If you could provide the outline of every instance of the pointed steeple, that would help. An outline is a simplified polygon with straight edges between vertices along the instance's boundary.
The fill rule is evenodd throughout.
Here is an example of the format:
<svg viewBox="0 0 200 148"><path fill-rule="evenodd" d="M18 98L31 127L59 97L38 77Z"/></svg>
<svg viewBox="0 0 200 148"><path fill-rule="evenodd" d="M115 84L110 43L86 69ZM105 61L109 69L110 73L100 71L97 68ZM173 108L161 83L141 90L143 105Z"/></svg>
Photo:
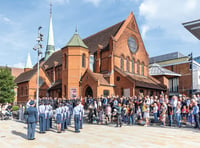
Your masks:
<svg viewBox="0 0 200 148"><path fill-rule="evenodd" d="M81 47L88 48L82 40L79 35L77 31L77 26L74 34L67 44L66 47Z"/></svg>
<svg viewBox="0 0 200 148"><path fill-rule="evenodd" d="M52 18L52 2L50 2L50 21L48 34L47 43L46 49L45 56L44 60L47 60L52 54L53 53L55 52L54 39L53 31Z"/></svg>
<svg viewBox="0 0 200 148"><path fill-rule="evenodd" d="M25 65L24 69L25 68L30 68L31 69L32 68L32 64L30 54L29 52L27 58Z"/></svg>

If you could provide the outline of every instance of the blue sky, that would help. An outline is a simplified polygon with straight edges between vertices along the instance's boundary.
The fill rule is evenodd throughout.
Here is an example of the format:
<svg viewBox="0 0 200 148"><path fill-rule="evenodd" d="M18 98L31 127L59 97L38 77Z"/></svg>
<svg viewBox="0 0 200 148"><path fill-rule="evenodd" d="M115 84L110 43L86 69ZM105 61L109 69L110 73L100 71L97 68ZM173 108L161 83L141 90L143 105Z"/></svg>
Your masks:
<svg viewBox="0 0 200 148"><path fill-rule="evenodd" d="M103 29L119 22L127 18L132 10L135 16L147 51L150 57L172 52L177 51L187 55L191 52L196 56L200 56L200 41L198 40L189 32L183 27L182 23L194 20L199 19L200 1L198 0L53 0L53 24L55 45L57 50L61 48L69 41L75 30L76 26L78 26L78 31L81 37L84 38ZM17 67L23 67L29 51L31 55L32 63L36 62L37 54L32 49L36 43L37 31L39 25L43 27L41 31L44 35L43 47L43 53L45 52L49 22L49 0L1 0L0 11L0 65L5 66L5 65Z"/></svg>

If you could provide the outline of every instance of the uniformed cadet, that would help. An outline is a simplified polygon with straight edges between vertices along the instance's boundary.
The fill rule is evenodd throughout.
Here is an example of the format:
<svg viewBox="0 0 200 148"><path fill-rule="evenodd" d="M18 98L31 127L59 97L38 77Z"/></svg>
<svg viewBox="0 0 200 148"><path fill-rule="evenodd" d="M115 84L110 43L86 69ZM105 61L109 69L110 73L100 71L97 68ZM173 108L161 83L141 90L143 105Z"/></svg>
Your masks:
<svg viewBox="0 0 200 148"><path fill-rule="evenodd" d="M69 113L69 109L66 103L65 105L65 121L64 128L67 129L68 127L68 121L69 115L68 117Z"/></svg>
<svg viewBox="0 0 200 148"><path fill-rule="evenodd" d="M42 101L38 108L39 108L39 119L40 133L45 133L45 106L43 101Z"/></svg>
<svg viewBox="0 0 200 148"><path fill-rule="evenodd" d="M64 104L62 104L61 111L61 122L62 120L61 125L61 131L64 131L65 117L65 109Z"/></svg>
<svg viewBox="0 0 200 148"><path fill-rule="evenodd" d="M57 128L57 132L60 133L61 133L61 107L59 103L58 108L56 108L55 121L56 119Z"/></svg>
<svg viewBox="0 0 200 148"><path fill-rule="evenodd" d="M29 109L28 107L26 111L28 116L27 118L27 122L28 126L27 131L27 139L30 140L34 140L35 138L35 129L38 118L38 114L37 109L33 106L35 106L35 102L33 100L28 103L30 104Z"/></svg>
<svg viewBox="0 0 200 148"><path fill-rule="evenodd" d="M81 110L79 104L80 103L76 103L76 105L73 110L74 120L75 128L75 132L78 133L80 132L79 128L80 130L80 114Z"/></svg>
<svg viewBox="0 0 200 148"><path fill-rule="evenodd" d="M52 123L53 113L53 109L50 103L49 105L49 127L52 128Z"/></svg>
<svg viewBox="0 0 200 148"><path fill-rule="evenodd" d="M83 120L84 112L84 108L81 102L79 103L80 111L80 129L84 128L83 127Z"/></svg>
<svg viewBox="0 0 200 148"><path fill-rule="evenodd" d="M71 101L68 105L69 109L69 118L68 125L71 125L71 118L73 114L73 108L72 103Z"/></svg>
<svg viewBox="0 0 200 148"><path fill-rule="evenodd" d="M45 104L45 130L48 131L50 126L49 115L49 106L47 102Z"/></svg>

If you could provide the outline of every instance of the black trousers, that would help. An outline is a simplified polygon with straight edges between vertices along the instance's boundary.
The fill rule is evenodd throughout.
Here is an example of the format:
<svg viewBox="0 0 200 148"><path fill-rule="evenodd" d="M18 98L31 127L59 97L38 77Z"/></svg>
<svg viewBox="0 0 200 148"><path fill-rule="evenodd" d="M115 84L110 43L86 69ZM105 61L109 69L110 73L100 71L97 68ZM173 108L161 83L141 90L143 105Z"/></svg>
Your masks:
<svg viewBox="0 0 200 148"><path fill-rule="evenodd" d="M199 115L198 114L194 114L195 126L195 128L200 128L199 121Z"/></svg>

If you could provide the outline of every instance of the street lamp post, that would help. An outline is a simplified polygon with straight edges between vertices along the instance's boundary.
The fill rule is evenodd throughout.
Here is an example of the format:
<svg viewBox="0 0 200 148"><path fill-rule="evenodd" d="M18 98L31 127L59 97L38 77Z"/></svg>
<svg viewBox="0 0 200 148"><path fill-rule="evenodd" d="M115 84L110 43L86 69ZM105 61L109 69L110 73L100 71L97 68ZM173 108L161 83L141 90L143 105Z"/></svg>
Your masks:
<svg viewBox="0 0 200 148"><path fill-rule="evenodd" d="M190 69L191 67L191 79L192 83L191 90L191 94L193 97L193 88L194 90L193 85L193 54L192 51L189 55L189 60L191 65Z"/></svg>
<svg viewBox="0 0 200 148"><path fill-rule="evenodd" d="M40 27L42 26L38 27L38 35L37 40L36 38L37 43L34 47L33 50L37 51L37 83L36 98L36 106L38 110L39 98L39 58L42 53L41 51L42 47L41 41L43 41L43 36L40 32L40 31L42 27Z"/></svg>

